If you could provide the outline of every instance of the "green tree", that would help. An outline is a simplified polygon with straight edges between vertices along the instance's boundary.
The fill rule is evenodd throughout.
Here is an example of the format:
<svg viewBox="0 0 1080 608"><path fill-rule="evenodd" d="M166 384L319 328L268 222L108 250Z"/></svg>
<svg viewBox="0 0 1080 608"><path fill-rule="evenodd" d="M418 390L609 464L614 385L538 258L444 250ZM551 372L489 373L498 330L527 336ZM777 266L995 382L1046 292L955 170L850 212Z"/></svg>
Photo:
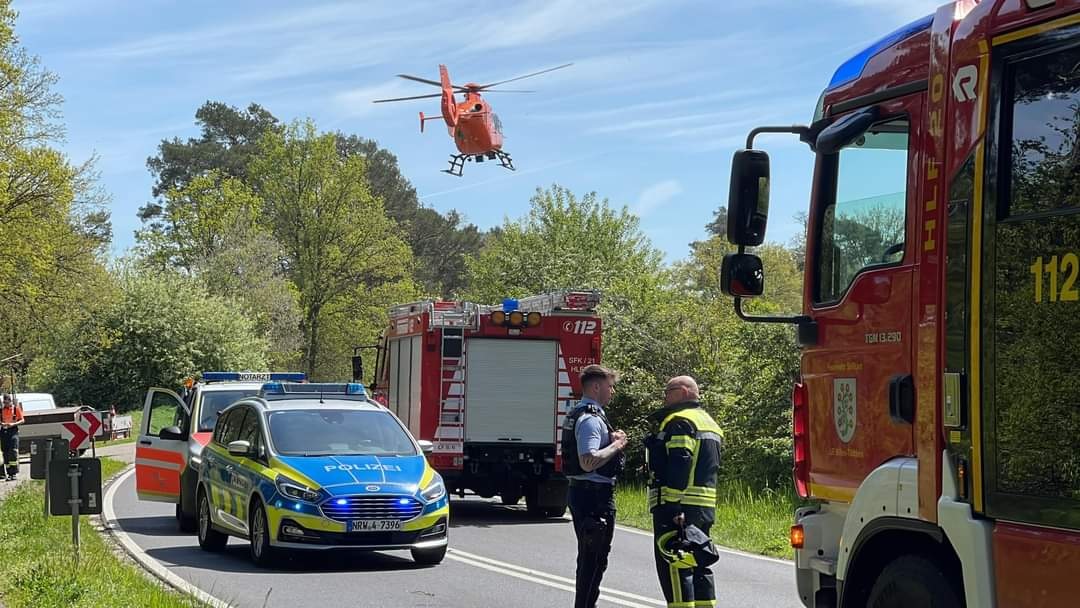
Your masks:
<svg viewBox="0 0 1080 608"><path fill-rule="evenodd" d="M623 207L617 210L594 192L580 197L555 184L550 189L538 189L532 199L529 214L518 220L507 219L490 237L477 257L467 260L470 299L494 303L508 296L524 296L562 288L594 288L602 291L603 355L605 363L619 370L624 379L611 411L614 423L627 429L635 440L644 432L646 415L657 405L658 391L665 377L686 372L677 330L694 322L695 316L680 314L680 300L673 287L671 273L663 266L661 253L651 245L640 229L639 219Z"/></svg>
<svg viewBox="0 0 1080 608"><path fill-rule="evenodd" d="M158 155L147 159L147 166L156 179L152 192L155 199L140 209L139 215L144 225L137 237L144 258L158 268L167 268L177 261L172 258L181 235L172 234L180 228L173 221L192 213L187 207L197 200L185 195L198 179L214 174L220 182L230 177L250 186L248 167L258 153L258 142L266 133L279 132L284 128L271 113L257 104L251 104L244 110L219 102L208 101L196 111L196 120L203 127L200 137L182 141L178 138L163 140L158 147ZM382 199L385 212L398 223L414 253L416 278L428 293L447 295L460 291L464 286L464 258L479 250L481 235L476 227L463 222L461 216L453 210L445 215L420 205L415 189L401 172L395 155L371 140L338 132L334 134L338 153L343 161L354 156L364 159L368 189L372 195Z"/></svg>
<svg viewBox="0 0 1080 608"><path fill-rule="evenodd" d="M267 344L235 301L208 293L198 281L175 273L158 273L136 270L126 263L113 273L119 289L114 294L99 300L92 316L66 323L51 341L51 355L35 360L31 373L32 383L50 390L60 402L82 402L100 407L115 405L120 411L138 407L147 386L176 386L188 375L206 369L265 369Z"/></svg>
<svg viewBox="0 0 1080 608"><path fill-rule="evenodd" d="M288 276L298 290L304 337L303 361L309 374L314 376L320 358L321 334L327 315L347 301L358 289L371 290L390 284L407 281L411 264L411 254L396 225L384 212L381 200L371 193L366 178L366 161L360 156L341 156L337 150L337 138L332 134L317 134L313 122L295 122L281 132L269 132L260 144L260 150L250 167L252 182L263 203L261 220L283 249Z"/></svg>
<svg viewBox="0 0 1080 608"><path fill-rule="evenodd" d="M8 1L0 1L0 243L0 349L0 353L23 353L22 365L27 365L40 350L40 345L60 319L81 315L102 285L103 269L100 261L111 234L108 212L96 187L93 160L76 166L52 146L64 136L59 119L60 97L52 89L57 77L45 69L37 59L20 46L15 31L15 14Z"/></svg>

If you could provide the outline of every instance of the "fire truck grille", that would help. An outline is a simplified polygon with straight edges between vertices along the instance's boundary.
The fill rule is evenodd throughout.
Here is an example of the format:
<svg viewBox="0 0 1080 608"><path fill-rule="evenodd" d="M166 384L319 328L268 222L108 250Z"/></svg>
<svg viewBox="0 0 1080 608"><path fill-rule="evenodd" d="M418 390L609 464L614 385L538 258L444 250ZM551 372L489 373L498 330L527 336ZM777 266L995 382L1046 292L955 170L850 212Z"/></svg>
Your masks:
<svg viewBox="0 0 1080 608"><path fill-rule="evenodd" d="M327 518L340 521L359 520L409 520L419 515L423 507L422 503L414 497L406 496L381 496L362 495L358 496L333 497L322 503L321 510Z"/></svg>

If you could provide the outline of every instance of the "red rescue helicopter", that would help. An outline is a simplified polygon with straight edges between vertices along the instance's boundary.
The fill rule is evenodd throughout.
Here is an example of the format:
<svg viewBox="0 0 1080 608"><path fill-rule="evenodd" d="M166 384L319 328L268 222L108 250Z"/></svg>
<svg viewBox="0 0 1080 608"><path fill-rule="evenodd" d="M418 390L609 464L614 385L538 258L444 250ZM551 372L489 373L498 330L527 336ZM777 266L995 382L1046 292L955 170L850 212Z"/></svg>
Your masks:
<svg viewBox="0 0 1080 608"><path fill-rule="evenodd" d="M398 73L401 78L441 87L442 93L387 99L374 100L374 103L382 103L442 97L441 114L460 153L450 157L450 168L442 171L453 175L461 177L465 161L499 160L501 166L514 171L511 156L502 150L503 138L501 122L490 106L481 96L480 92L502 92L529 93L534 91L494 89L492 87L562 69L573 65L570 63L505 80L482 85L470 82L462 86L452 84L446 66L439 65L441 82ZM424 123L429 120L437 120L439 116L427 117L420 111L420 131L424 132ZM454 92L464 93L464 100L458 103Z"/></svg>

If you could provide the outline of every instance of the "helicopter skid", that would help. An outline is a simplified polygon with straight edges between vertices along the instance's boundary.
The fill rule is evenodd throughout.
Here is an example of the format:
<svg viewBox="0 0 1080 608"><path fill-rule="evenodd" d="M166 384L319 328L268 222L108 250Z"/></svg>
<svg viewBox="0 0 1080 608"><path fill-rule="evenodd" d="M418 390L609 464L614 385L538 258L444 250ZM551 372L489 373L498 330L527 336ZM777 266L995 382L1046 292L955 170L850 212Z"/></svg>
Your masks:
<svg viewBox="0 0 1080 608"><path fill-rule="evenodd" d="M478 164L484 162L485 156L490 159L499 161L499 165L512 171L517 171L513 165L511 156L507 153L501 150L497 150L482 154L461 154L451 155L450 160L450 167L441 171L459 177L463 176L463 166L466 161L476 161Z"/></svg>

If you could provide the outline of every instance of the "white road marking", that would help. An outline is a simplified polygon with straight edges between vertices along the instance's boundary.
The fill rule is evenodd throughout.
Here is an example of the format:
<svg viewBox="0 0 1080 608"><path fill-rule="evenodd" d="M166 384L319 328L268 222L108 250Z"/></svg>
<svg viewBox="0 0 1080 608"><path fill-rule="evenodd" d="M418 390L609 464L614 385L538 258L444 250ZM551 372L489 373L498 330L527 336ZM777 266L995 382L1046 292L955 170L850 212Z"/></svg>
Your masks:
<svg viewBox="0 0 1080 608"><path fill-rule="evenodd" d="M571 592L575 592L575 581L568 578L516 565L450 548L446 556L457 561L492 571ZM665 607L666 602L627 592L601 587L600 599L620 605L636 608Z"/></svg>
<svg viewBox="0 0 1080 608"><path fill-rule="evenodd" d="M149 572L181 592L195 597L200 601L214 608L231 608L232 605L213 596L168 570L164 565L143 551L119 525L113 506L113 500L118 487L135 471L133 465L129 465L128 469L116 477L109 485L103 497L103 511L102 515L108 531L118 540L127 553Z"/></svg>
<svg viewBox="0 0 1080 608"><path fill-rule="evenodd" d="M720 552L738 556L748 558L769 562L786 566L793 567L793 561L770 557L727 548L717 545L717 550ZM616 530L647 537L651 539L653 535L651 532L621 525L616 525Z"/></svg>

